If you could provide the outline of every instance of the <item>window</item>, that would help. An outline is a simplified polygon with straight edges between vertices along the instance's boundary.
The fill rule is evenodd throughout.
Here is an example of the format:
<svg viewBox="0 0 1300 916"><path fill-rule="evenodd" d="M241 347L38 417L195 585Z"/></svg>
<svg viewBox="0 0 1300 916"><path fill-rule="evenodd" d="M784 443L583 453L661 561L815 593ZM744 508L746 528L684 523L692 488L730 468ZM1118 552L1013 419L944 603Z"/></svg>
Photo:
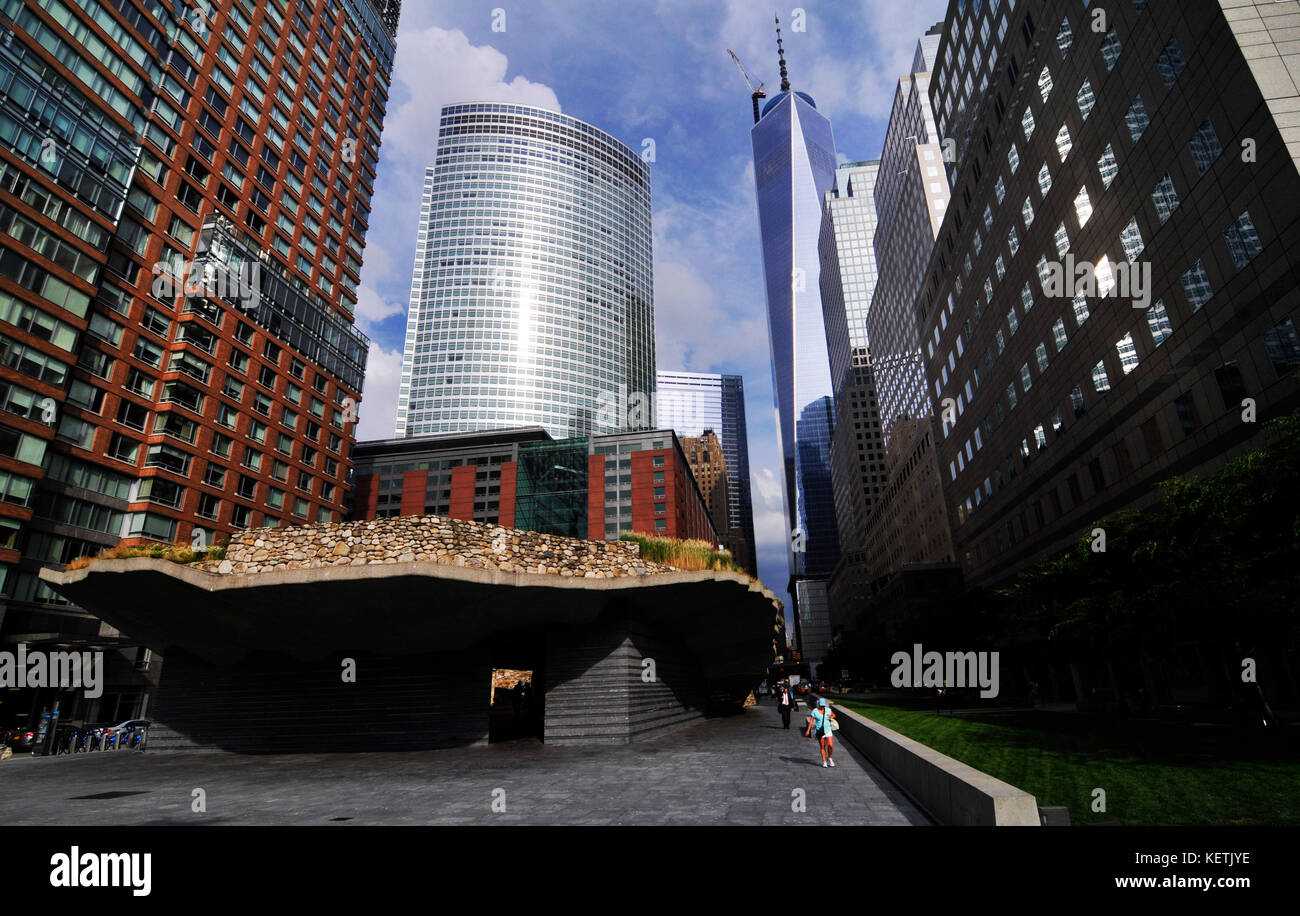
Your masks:
<svg viewBox="0 0 1300 916"><path fill-rule="evenodd" d="M1050 95L1054 85L1050 71L1048 67L1044 66L1038 78L1038 88L1043 102L1046 103Z"/></svg>
<svg viewBox="0 0 1300 916"><path fill-rule="evenodd" d="M1064 162L1072 148L1072 141L1067 125L1062 125L1057 134L1055 140L1056 146L1060 160Z"/></svg>
<svg viewBox="0 0 1300 916"><path fill-rule="evenodd" d="M209 462L205 469L203 481L205 485L220 489L224 488L227 470L219 465Z"/></svg>
<svg viewBox="0 0 1300 916"><path fill-rule="evenodd" d="M1122 51L1122 45L1114 29L1110 29L1107 33L1102 43L1101 52L1108 72L1112 70Z"/></svg>
<svg viewBox="0 0 1300 916"><path fill-rule="evenodd" d="M1034 218L1034 210L1030 199L1026 198L1022 206L1022 216L1026 230L1031 226Z"/></svg>
<svg viewBox="0 0 1300 916"><path fill-rule="evenodd" d="M1086 185L1079 190L1074 200L1074 205L1079 226L1082 228L1087 222L1093 212L1093 208L1087 190Z"/></svg>
<svg viewBox="0 0 1300 916"><path fill-rule="evenodd" d="M1160 224L1163 225L1177 208L1180 202L1170 176L1166 174L1156 186L1152 194L1152 201L1155 206Z"/></svg>
<svg viewBox="0 0 1300 916"><path fill-rule="evenodd" d="M1072 45L1073 34L1068 17L1062 19L1056 38L1056 42L1063 59Z"/></svg>
<svg viewBox="0 0 1300 916"><path fill-rule="evenodd" d="M1176 414L1179 420L1184 436L1191 435L1199 426L1199 416L1196 409L1194 400L1191 392L1186 392L1175 399L1174 404Z"/></svg>
<svg viewBox="0 0 1300 916"><path fill-rule="evenodd" d="M1068 232L1063 221L1057 228L1054 233L1054 241L1058 255L1063 259L1070 246L1070 241Z"/></svg>
<svg viewBox="0 0 1300 916"><path fill-rule="evenodd" d="M1076 418L1081 417L1085 411L1085 405L1082 386L1075 386L1072 390L1070 394L1071 407Z"/></svg>
<svg viewBox="0 0 1300 916"><path fill-rule="evenodd" d="M1239 269L1244 268L1263 248L1248 211L1246 211L1225 231L1224 236L1235 265Z"/></svg>
<svg viewBox="0 0 1300 916"><path fill-rule="evenodd" d="M1091 372L1092 383L1095 391L1098 393L1103 393L1110 390L1110 384L1103 361L1099 361L1093 368Z"/></svg>
<svg viewBox="0 0 1300 916"><path fill-rule="evenodd" d="M118 423L138 431L143 431L146 426L149 414L147 408L126 400L120 401L116 419Z"/></svg>
<svg viewBox="0 0 1300 916"><path fill-rule="evenodd" d="M1129 110L1125 115L1125 123L1129 131L1132 142L1136 144L1149 124L1149 119L1140 93L1134 100Z"/></svg>
<svg viewBox="0 0 1300 916"><path fill-rule="evenodd" d="M1052 177L1045 163L1040 169L1037 178L1041 194L1044 198L1052 185Z"/></svg>
<svg viewBox="0 0 1300 916"><path fill-rule="evenodd" d="M1086 120L1093 109L1095 105L1095 96L1090 81L1085 80L1078 91L1076 98L1077 104L1083 119Z"/></svg>
<svg viewBox="0 0 1300 916"><path fill-rule="evenodd" d="M1120 242L1128 261L1133 263L1144 248L1144 243L1135 216L1129 222L1121 232Z"/></svg>
<svg viewBox="0 0 1300 916"><path fill-rule="evenodd" d="M1239 365L1236 361L1230 361L1215 370L1215 379L1218 384L1225 408L1230 411L1239 409L1242 402L1248 395Z"/></svg>
<svg viewBox="0 0 1300 916"><path fill-rule="evenodd" d="M1286 319L1265 334L1265 349L1272 364L1279 377L1292 372L1300 363L1300 344L1292 319Z"/></svg>
<svg viewBox="0 0 1300 916"><path fill-rule="evenodd" d="M1147 309L1147 323L1155 346L1159 346L1172 332L1172 328L1163 300L1158 300Z"/></svg>
<svg viewBox="0 0 1300 916"><path fill-rule="evenodd" d="M1138 356L1131 332L1126 334L1116 344L1122 372L1126 375L1138 366Z"/></svg>
<svg viewBox="0 0 1300 916"><path fill-rule="evenodd" d="M1094 267L1094 274L1096 278L1097 292L1099 297L1107 297L1115 287L1115 281L1114 274L1107 256L1103 256Z"/></svg>
<svg viewBox="0 0 1300 916"><path fill-rule="evenodd" d="M1040 374L1046 370L1049 365L1047 351L1045 344L1041 342L1035 347L1035 360Z"/></svg>
<svg viewBox="0 0 1300 916"><path fill-rule="evenodd" d="M1059 318L1052 324L1052 332L1055 346L1058 353L1062 351L1068 341L1068 338L1063 318Z"/></svg>
<svg viewBox="0 0 1300 916"><path fill-rule="evenodd" d="M1035 124L1032 108L1027 107L1022 117L1022 126L1026 140L1030 140L1034 132Z"/></svg>
<svg viewBox="0 0 1300 916"><path fill-rule="evenodd" d="M1189 145L1199 174L1203 175L1213 164L1221 154L1222 150L1211 122L1207 119L1198 128L1190 140Z"/></svg>
<svg viewBox="0 0 1300 916"><path fill-rule="evenodd" d="M1116 176L1118 171L1118 166L1112 146L1108 144L1097 163L1098 169L1104 188L1108 188Z"/></svg>
<svg viewBox="0 0 1300 916"><path fill-rule="evenodd" d="M1176 38L1171 37L1168 43L1162 51L1158 59L1158 68L1166 89L1172 88L1178 77L1186 69L1186 62L1180 45Z"/></svg>
<svg viewBox="0 0 1300 916"><path fill-rule="evenodd" d="M1211 298L1213 291L1201 260L1197 260L1193 266L1180 278L1187 300L1192 312L1196 312Z"/></svg>
<svg viewBox="0 0 1300 916"><path fill-rule="evenodd" d="M220 512L221 502L220 498L212 494L205 493L200 495L198 506L196 513L199 517L216 521Z"/></svg>

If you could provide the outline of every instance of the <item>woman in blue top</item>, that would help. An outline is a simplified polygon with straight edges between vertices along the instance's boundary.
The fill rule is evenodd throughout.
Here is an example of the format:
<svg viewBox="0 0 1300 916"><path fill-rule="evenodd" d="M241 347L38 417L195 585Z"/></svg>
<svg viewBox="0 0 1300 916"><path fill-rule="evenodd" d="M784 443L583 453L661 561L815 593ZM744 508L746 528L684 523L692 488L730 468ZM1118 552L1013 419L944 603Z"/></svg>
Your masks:
<svg viewBox="0 0 1300 916"><path fill-rule="evenodd" d="M833 736L833 722L835 718L833 711L829 708L825 699L820 699L817 706L811 713L805 735L810 736L815 726L819 740L823 767L834 767L833 754L834 745Z"/></svg>

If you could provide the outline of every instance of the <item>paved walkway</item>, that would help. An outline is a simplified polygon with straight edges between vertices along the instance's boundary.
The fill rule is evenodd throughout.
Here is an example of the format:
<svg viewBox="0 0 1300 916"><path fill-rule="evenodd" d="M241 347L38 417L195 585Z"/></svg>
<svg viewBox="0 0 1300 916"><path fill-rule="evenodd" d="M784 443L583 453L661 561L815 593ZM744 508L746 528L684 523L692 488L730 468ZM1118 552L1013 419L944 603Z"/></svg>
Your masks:
<svg viewBox="0 0 1300 916"><path fill-rule="evenodd" d="M763 706L730 718L699 721L635 745L597 748L549 747L530 741L431 752L252 756L217 753L108 752L49 759L22 757L0 763L0 824L446 824L578 824L917 825L929 823L905 797L844 740L836 743L837 768L823 769L814 740L804 738L796 720L786 732L770 699ZM205 790L206 813L190 810L195 788ZM801 795L805 811L793 810Z"/></svg>

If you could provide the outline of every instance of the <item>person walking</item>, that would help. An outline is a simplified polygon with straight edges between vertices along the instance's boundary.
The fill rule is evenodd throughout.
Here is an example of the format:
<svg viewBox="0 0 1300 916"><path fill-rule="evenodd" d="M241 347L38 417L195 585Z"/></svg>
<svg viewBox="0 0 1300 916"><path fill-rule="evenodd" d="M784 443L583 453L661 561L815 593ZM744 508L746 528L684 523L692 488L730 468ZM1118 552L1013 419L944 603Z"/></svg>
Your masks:
<svg viewBox="0 0 1300 916"><path fill-rule="evenodd" d="M820 746L823 767L834 767L833 755L834 743L833 737L835 714L828 706L825 699L819 699L817 707L812 710L805 733L806 737L810 736L815 727Z"/></svg>
<svg viewBox="0 0 1300 916"><path fill-rule="evenodd" d="M777 701L783 724L784 729L788 730L790 727L791 715L797 704L797 701L787 685L783 685Z"/></svg>

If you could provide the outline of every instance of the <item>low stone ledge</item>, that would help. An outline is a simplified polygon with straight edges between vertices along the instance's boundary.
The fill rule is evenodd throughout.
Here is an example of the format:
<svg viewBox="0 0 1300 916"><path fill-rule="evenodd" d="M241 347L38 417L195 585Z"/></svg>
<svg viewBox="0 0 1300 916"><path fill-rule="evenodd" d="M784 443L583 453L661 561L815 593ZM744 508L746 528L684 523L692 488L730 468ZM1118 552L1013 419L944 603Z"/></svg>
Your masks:
<svg viewBox="0 0 1300 916"><path fill-rule="evenodd" d="M838 734L866 756L936 822L946 826L1040 826L1039 810L1034 796L881 725L845 707L834 706L841 727Z"/></svg>
<svg viewBox="0 0 1300 916"><path fill-rule="evenodd" d="M675 571L674 567L642 560L636 542L584 540L435 516L401 516L381 519L241 531L230 538L223 560L201 561L195 567L223 575L272 572L293 569L319 569L427 562L461 567L586 579L638 576Z"/></svg>

